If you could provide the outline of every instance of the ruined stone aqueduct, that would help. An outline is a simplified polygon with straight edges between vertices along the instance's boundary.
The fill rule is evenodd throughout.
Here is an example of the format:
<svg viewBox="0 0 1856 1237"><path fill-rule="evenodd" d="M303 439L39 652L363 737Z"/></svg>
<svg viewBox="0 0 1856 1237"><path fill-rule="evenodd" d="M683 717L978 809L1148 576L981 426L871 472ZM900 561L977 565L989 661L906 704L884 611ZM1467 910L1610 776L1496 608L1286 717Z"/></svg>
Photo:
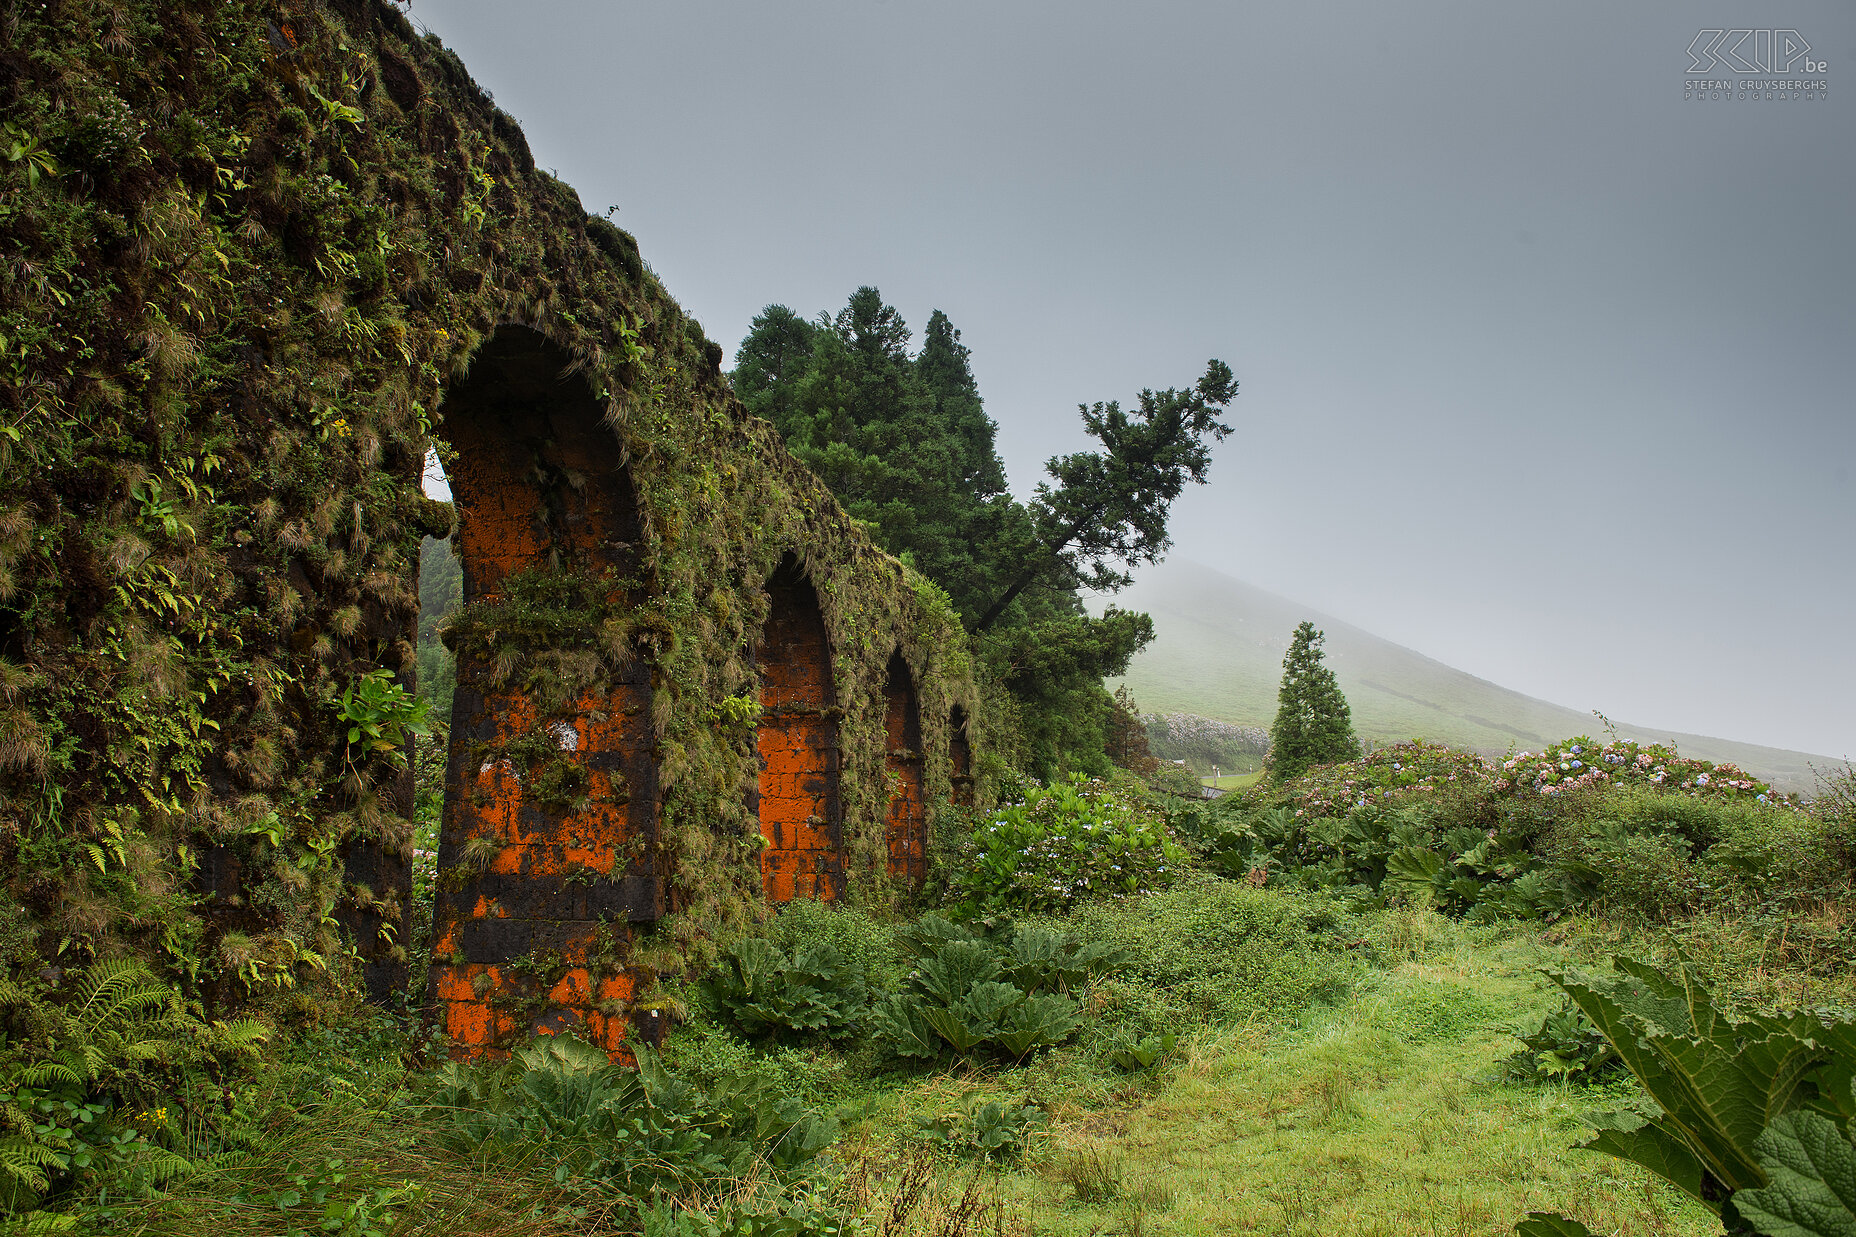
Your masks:
<svg viewBox="0 0 1856 1237"><path fill-rule="evenodd" d="M6 394L0 477L0 812L16 914L76 957L138 950L215 1006L302 1007L349 956L376 996L410 986L413 786L404 751L370 751L354 730L404 702L359 686L413 683L421 537L449 535L462 562L464 601L447 634L459 667L447 762L429 991L463 1049L497 1048L534 1029L574 1029L609 1047L653 1025L638 998L650 980L792 898L895 898L925 878L936 827L973 797L984 715L959 622L937 588L882 552L728 390L718 346L672 301L625 232L584 210L570 188L535 168L522 135L445 49L381 0L55 0L20 21L0 64L0 92L31 152L4 171ZM419 486L428 449L446 456L455 505L428 501Z"/></svg>

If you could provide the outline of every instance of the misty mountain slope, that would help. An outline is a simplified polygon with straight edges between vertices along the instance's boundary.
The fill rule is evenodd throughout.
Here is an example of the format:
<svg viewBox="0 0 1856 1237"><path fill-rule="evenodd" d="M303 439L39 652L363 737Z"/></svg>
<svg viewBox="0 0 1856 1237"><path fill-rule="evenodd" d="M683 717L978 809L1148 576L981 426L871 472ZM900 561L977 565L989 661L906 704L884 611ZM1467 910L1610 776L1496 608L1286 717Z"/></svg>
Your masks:
<svg viewBox="0 0 1856 1237"><path fill-rule="evenodd" d="M1125 679L1142 711L1192 713L1238 724L1268 727L1274 718L1282 659L1296 624L1308 618L1326 633L1326 657L1351 705L1356 731L1378 743L1419 737L1498 756L1513 746L1533 750L1575 734L1600 734L1603 726L1593 715L1533 698L1456 669L1359 628L1213 570L1175 561L1148 569L1114 603L1152 614L1158 631L1154 643L1134 660ZM1737 764L1781 789L1808 793L1815 783L1812 768L1842 764L1830 757L1618 723L1620 737L1674 743L1685 756Z"/></svg>

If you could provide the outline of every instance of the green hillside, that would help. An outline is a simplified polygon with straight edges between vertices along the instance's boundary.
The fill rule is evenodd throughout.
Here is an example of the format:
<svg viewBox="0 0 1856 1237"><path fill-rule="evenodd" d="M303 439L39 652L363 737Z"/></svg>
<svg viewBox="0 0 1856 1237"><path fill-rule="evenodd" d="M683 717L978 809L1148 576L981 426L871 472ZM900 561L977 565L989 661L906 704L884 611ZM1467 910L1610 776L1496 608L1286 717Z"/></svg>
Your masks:
<svg viewBox="0 0 1856 1237"><path fill-rule="evenodd" d="M1366 740L1388 742L1418 737L1497 755L1511 746L1537 749L1554 740L1602 729L1592 714L1532 698L1456 669L1346 623L1210 569L1175 561L1145 571L1136 584L1116 599L1118 605L1146 611L1156 620L1157 639L1135 659L1125 680L1143 712L1195 714L1237 724L1268 727L1274 716L1282 659L1296 623L1309 618L1325 631L1327 662L1335 671L1351 706L1356 729ZM1618 723L1621 737L1675 743L1684 755L1715 761L1730 761L1784 789L1808 794L1816 781L1811 767L1842 766L1836 758Z"/></svg>

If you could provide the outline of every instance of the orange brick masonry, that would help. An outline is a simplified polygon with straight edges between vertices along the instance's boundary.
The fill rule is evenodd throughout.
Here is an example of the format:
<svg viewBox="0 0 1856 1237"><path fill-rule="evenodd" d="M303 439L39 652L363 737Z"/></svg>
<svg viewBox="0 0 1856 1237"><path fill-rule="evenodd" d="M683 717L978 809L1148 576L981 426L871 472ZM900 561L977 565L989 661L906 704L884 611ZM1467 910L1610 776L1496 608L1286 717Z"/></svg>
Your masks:
<svg viewBox="0 0 1856 1237"><path fill-rule="evenodd" d="M842 897L844 877L838 784L839 768L838 722L828 643L815 591L807 580L786 568L768 585L772 606L757 660L762 676L762 715L756 739L762 766L758 782L758 814L765 845L760 856L764 894L778 904L803 896L828 900Z"/></svg>

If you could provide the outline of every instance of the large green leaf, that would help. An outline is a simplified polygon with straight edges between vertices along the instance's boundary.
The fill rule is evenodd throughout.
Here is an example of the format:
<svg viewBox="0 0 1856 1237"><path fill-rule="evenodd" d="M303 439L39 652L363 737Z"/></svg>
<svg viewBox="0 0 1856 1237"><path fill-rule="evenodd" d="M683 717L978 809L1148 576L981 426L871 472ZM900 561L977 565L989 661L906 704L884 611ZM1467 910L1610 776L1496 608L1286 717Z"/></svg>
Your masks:
<svg viewBox="0 0 1856 1237"><path fill-rule="evenodd" d="M962 1000L975 984L994 979L1003 969L1001 962L985 944L976 939L947 941L931 954L922 958L912 979L921 991L943 1006L951 1006Z"/></svg>
<svg viewBox="0 0 1856 1237"><path fill-rule="evenodd" d="M1594 1136L1580 1146L1584 1149L1596 1150L1636 1163L1667 1180L1699 1199L1703 1197L1703 1163L1677 1131L1633 1113L1604 1113L1587 1119L1595 1130Z"/></svg>
<svg viewBox="0 0 1856 1237"><path fill-rule="evenodd" d="M1445 870L1444 858L1431 850L1411 846L1394 852L1387 860L1387 876L1390 881L1415 887L1431 888L1435 878Z"/></svg>
<svg viewBox="0 0 1856 1237"><path fill-rule="evenodd" d="M1755 1147L1772 1181L1767 1187L1740 1191L1732 1197L1735 1210L1767 1237L1856 1237L1856 1148L1832 1121L1810 1110L1780 1115L1760 1137Z"/></svg>
<svg viewBox="0 0 1856 1237"><path fill-rule="evenodd" d="M1827 1049L1830 1059L1813 1077L1817 1089L1809 1107L1833 1118L1846 1130L1856 1118L1856 1022L1827 1022L1814 1015L1795 1015L1806 1020L1804 1033Z"/></svg>
<svg viewBox="0 0 1856 1237"><path fill-rule="evenodd" d="M901 996L890 996L872 1008L870 1021L876 1031L892 1041L900 1055L934 1059L942 1050L941 1038L923 1017L915 999Z"/></svg>
<svg viewBox="0 0 1856 1237"><path fill-rule="evenodd" d="M1619 958L1617 965L1624 976L1603 979L1562 973L1553 977L1593 1020L1665 1113L1656 1125L1689 1146L1707 1171L1725 1191L1764 1186L1768 1180L1754 1153L1753 1142L1772 1119L1804 1102L1806 1075L1829 1056L1816 1044L1771 1021L1733 1023L1718 1012L1684 967L1680 981L1671 981L1645 964Z"/></svg>
<svg viewBox="0 0 1856 1237"><path fill-rule="evenodd" d="M974 985L963 1000L955 1008L974 1034L983 1039L995 1036L1006 1023L1008 1013L1028 999L1025 991L1012 984L986 980Z"/></svg>
<svg viewBox="0 0 1856 1237"><path fill-rule="evenodd" d="M1661 1056L1668 1069L1666 1087L1680 1097L1673 1105L1658 1094L1672 1120L1683 1127L1724 1185L1736 1190L1765 1184L1765 1174L1752 1150L1755 1141L1770 1122L1802 1103L1806 1076L1829 1057L1815 1042L1781 1030L1759 1038L1735 1036L1729 1024L1721 1023L1709 1039L1652 1034L1649 1046Z"/></svg>
<svg viewBox="0 0 1856 1237"><path fill-rule="evenodd" d="M917 1015L958 1054L969 1054L991 1036L989 1030L977 1030L968 1023L960 1009L922 1005L916 1008Z"/></svg>
<svg viewBox="0 0 1856 1237"><path fill-rule="evenodd" d="M1069 998L1055 994L1045 994L1032 997L1009 1011L996 1038L1013 1059L1021 1059L1032 1050L1056 1045L1069 1036L1079 1025L1078 1006Z"/></svg>

